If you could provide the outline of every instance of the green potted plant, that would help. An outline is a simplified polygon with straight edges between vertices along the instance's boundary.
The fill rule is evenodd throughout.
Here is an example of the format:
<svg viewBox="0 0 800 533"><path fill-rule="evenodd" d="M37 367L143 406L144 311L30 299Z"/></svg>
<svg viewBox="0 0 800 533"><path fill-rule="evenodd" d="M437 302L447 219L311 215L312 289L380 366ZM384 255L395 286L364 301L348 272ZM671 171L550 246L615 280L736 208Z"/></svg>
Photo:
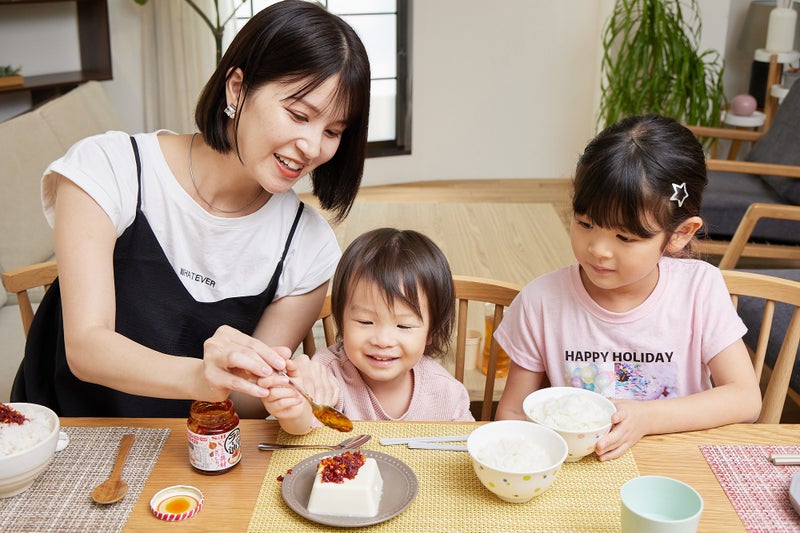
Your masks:
<svg viewBox="0 0 800 533"><path fill-rule="evenodd" d="M721 120L721 111L726 103L722 85L724 61L716 50L698 51L701 24L697 0L616 0L613 12L603 30L603 58L601 68L601 99L597 125L603 127L631 114L656 113L669 116L686 124L718 126Z"/></svg>
<svg viewBox="0 0 800 533"><path fill-rule="evenodd" d="M0 87L7 87L21 85L24 83L24 78L20 75L21 67L14 67L10 66L0 66Z"/></svg>
<svg viewBox="0 0 800 533"><path fill-rule="evenodd" d="M213 22L193 0L185 0L190 7L200 16L205 24L211 31L215 39L216 53L216 64L219 64L222 54L222 42L226 25L231 21L240 7L244 4L246 0L236 0L229 15L223 21L218 0L213 1L216 14L216 18ZM134 0L137 4L142 5L146 4L148 0Z"/></svg>

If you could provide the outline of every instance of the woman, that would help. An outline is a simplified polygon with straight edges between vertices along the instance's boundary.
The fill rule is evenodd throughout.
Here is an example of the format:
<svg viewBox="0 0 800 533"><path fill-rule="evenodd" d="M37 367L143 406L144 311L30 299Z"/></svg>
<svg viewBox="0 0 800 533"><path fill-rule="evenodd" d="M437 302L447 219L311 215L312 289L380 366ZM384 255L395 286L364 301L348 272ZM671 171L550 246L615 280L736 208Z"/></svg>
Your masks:
<svg viewBox="0 0 800 533"><path fill-rule="evenodd" d="M26 353L12 391L12 399L45 403L64 416L186 416L190 400L222 401L231 394L241 415L263 415L262 399L269 396L269 386L287 383L273 371L283 369L304 382L320 402L333 402L337 388L317 364L288 359L316 319L340 253L331 228L317 212L301 203L291 188L301 176L310 173L316 198L339 219L346 217L356 194L364 167L369 102L369 62L362 43L347 23L310 2L292 0L278 3L254 16L235 38L201 94L196 110L197 134L179 135L165 130L132 136L114 131L81 140L44 172L43 183L45 214L54 229L59 278L43 300L29 335Z"/></svg>

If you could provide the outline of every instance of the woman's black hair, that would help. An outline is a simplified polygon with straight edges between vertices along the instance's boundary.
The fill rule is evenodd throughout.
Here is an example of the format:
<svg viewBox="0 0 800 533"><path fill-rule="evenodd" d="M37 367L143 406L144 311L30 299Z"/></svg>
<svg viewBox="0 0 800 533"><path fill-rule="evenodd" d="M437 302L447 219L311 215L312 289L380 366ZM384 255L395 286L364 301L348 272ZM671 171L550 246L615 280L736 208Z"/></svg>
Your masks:
<svg viewBox="0 0 800 533"><path fill-rule="evenodd" d="M237 34L201 93L195 112L195 121L206 143L221 153L238 152L238 112L235 119L233 131L229 130L229 119L222 111L227 106L225 85L228 78L238 67L243 73L242 93L238 104L241 110L249 93L270 82L305 83L291 98L301 98L332 77L338 76L338 87L332 104L342 111L347 123L337 151L329 161L315 169L311 175L313 194L318 198L322 208L333 211L335 220L343 220L351 208L361 182L366 152L370 91L370 70L368 57L362 42L351 27L340 18L314 3L301 0L285 0L256 13Z"/></svg>
<svg viewBox="0 0 800 533"><path fill-rule="evenodd" d="M651 237L660 231L671 233L687 218L700 215L702 195L708 180L704 153L701 145L692 132L672 118L656 115L635 115L623 119L600 132L587 146L579 159L573 184L572 210L575 214L588 217L592 223L601 227L619 229L643 238Z"/></svg>
<svg viewBox="0 0 800 533"><path fill-rule="evenodd" d="M360 281L375 283L385 297L390 307L397 300L411 308L418 317L422 318L420 291L427 300L429 320L429 343L424 354L435 358L445 355L449 349L455 316L455 291L449 264L442 250L428 237L416 231L390 228L380 228L365 233L355 239L345 250L334 274L331 297L333 317L337 332L337 340L341 341L344 312L353 290Z"/></svg>

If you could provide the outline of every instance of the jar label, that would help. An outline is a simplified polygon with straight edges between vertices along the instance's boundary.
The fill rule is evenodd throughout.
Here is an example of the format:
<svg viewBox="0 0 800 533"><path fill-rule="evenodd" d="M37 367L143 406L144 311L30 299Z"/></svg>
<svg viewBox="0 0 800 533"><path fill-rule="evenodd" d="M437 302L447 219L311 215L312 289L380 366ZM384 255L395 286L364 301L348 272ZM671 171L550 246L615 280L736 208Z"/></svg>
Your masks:
<svg viewBox="0 0 800 533"><path fill-rule="evenodd" d="M240 441L240 431L238 426L230 431L211 435L197 434L187 429L189 448L189 459L192 466L199 470L209 472L216 472L230 468L239 462L241 458Z"/></svg>

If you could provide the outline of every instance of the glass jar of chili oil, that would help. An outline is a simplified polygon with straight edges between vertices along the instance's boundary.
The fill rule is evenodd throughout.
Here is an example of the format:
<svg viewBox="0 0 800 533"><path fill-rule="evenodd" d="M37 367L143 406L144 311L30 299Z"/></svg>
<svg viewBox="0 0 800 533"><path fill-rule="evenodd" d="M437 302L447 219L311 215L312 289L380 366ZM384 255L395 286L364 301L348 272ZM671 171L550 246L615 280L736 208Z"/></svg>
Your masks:
<svg viewBox="0 0 800 533"><path fill-rule="evenodd" d="M187 432L190 464L194 469L207 474L218 474L226 472L238 464L241 458L239 418L230 399L223 402L212 402L196 401L192 402L187 423Z"/></svg>

